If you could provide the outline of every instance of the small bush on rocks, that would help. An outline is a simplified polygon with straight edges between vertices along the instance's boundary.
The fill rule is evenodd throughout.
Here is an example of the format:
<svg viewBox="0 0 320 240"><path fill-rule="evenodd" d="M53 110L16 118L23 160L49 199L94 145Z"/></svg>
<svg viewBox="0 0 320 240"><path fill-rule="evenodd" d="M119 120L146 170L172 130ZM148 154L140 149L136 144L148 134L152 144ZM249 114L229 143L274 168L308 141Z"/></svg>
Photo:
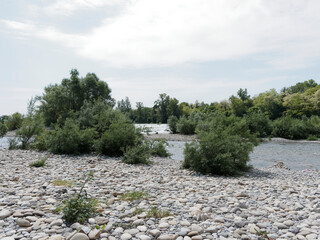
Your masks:
<svg viewBox="0 0 320 240"><path fill-rule="evenodd" d="M67 180L58 179L54 179L56 180L53 180L52 184L55 186L65 186L70 187L72 186L72 182Z"/></svg>
<svg viewBox="0 0 320 240"><path fill-rule="evenodd" d="M63 206L62 208L63 214L62 218L69 224L75 223L76 222L83 223L89 218L94 216L95 212L95 208L97 204L97 200L88 196L88 195L84 188L87 183L93 178L93 173L89 173L87 177L85 179L78 193L73 197L68 199L63 202Z"/></svg>
<svg viewBox="0 0 320 240"><path fill-rule="evenodd" d="M136 130L133 124L122 121L121 122L113 123L110 126L103 134L101 138L96 143L96 147L98 152L109 156L119 156L123 155L124 151L129 154L134 153L131 151L138 151L142 150L141 148L133 149L135 148L130 148L138 144L141 140L141 136ZM126 150L129 146L130 149Z"/></svg>
<svg viewBox="0 0 320 240"><path fill-rule="evenodd" d="M32 167L36 167L37 168L45 166L45 165L47 158L43 158L43 159L36 161L33 162L29 165Z"/></svg>
<svg viewBox="0 0 320 240"><path fill-rule="evenodd" d="M124 195L121 195L120 199L122 200L129 201L133 201L142 199L146 199L148 197L148 193L141 191L131 191L133 192L129 192L122 194Z"/></svg>
<svg viewBox="0 0 320 240"><path fill-rule="evenodd" d="M151 154L152 156L167 157L171 156L171 155L166 148L168 145L167 141L164 139L156 139L149 142L148 143L150 148Z"/></svg>
<svg viewBox="0 0 320 240"><path fill-rule="evenodd" d="M173 134L177 133L177 128L178 118L175 116L170 116L168 119L168 125L170 130Z"/></svg>
<svg viewBox="0 0 320 240"><path fill-rule="evenodd" d="M8 118L5 122L5 124L8 129L8 131L12 131L20 128L22 124L23 120L23 115L17 112L15 113L8 117Z"/></svg>
<svg viewBox="0 0 320 240"><path fill-rule="evenodd" d="M186 135L191 135L195 133L196 125L197 125L196 122L191 119L188 119L184 116L180 118L177 124L177 129L179 133Z"/></svg>
<svg viewBox="0 0 320 240"><path fill-rule="evenodd" d="M7 133L8 129L5 124L4 124L0 122L0 139L2 137Z"/></svg>
<svg viewBox="0 0 320 240"><path fill-rule="evenodd" d="M170 212L170 211L160 209L156 207L152 207L147 213L147 217L150 218L162 218L167 217L173 215Z"/></svg>
<svg viewBox="0 0 320 240"><path fill-rule="evenodd" d="M285 116L275 120L272 125L273 125L273 130L272 135L276 137L280 137L288 139L306 139L308 136L308 129L306 124L305 121L299 119L295 119L289 116Z"/></svg>
<svg viewBox="0 0 320 240"><path fill-rule="evenodd" d="M150 150L148 145L146 144L139 144L139 145L128 147L127 148L121 161L127 164L149 164L152 162L149 160L150 156Z"/></svg>

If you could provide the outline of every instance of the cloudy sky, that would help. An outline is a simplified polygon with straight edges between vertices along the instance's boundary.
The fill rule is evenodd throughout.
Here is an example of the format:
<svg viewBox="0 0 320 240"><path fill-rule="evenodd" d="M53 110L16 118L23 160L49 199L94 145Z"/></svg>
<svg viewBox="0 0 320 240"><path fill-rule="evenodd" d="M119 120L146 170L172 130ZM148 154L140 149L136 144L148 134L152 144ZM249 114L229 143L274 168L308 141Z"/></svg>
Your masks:
<svg viewBox="0 0 320 240"><path fill-rule="evenodd" d="M210 102L223 100L236 93L239 88L247 88L250 95L254 95L272 88L278 89L309 79L319 80L320 40L320 0L315 0L82 0L0 0L0 67L1 71L0 84L0 115L26 111L27 102L32 96L41 95L44 87L50 84L58 83L67 76L72 68L77 68L82 76L89 72L94 72L102 80L106 81L112 90L112 95L117 101L128 96L134 106L137 101L143 102L146 106L152 106L160 93L166 93L183 101L192 102L199 101Z"/></svg>

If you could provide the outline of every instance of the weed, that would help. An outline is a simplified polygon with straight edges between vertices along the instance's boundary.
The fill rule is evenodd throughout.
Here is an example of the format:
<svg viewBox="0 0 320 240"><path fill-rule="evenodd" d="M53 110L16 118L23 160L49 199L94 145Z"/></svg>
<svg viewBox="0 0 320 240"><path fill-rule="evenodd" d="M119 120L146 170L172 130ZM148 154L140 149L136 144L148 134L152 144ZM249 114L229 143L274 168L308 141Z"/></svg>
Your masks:
<svg viewBox="0 0 320 240"><path fill-rule="evenodd" d="M67 180L58 179L54 179L56 180L53 180L52 184L55 186L63 186L70 187L72 186L72 182Z"/></svg>
<svg viewBox="0 0 320 240"><path fill-rule="evenodd" d="M129 229L133 229L134 227L134 225L130 223L117 223L119 224L114 224L114 228L116 228L120 227L124 229L125 230Z"/></svg>
<svg viewBox="0 0 320 240"><path fill-rule="evenodd" d="M258 231L256 228L255 230L257 235L262 237L264 239L271 240L275 240L272 238L268 237L267 232L268 231Z"/></svg>
<svg viewBox="0 0 320 240"><path fill-rule="evenodd" d="M156 207L152 207L147 213L147 217L149 218L153 217L154 218L162 218L167 217L173 215L167 210L162 210Z"/></svg>
<svg viewBox="0 0 320 240"><path fill-rule="evenodd" d="M148 197L148 194L142 191L131 191L133 192L129 192L122 194L124 195L121 195L120 199L122 200L129 201L133 201L141 199L144 199Z"/></svg>
<svg viewBox="0 0 320 240"><path fill-rule="evenodd" d="M43 158L43 159L36 161L33 162L29 165L32 167L37 167L37 168L45 166L45 161L46 163L47 158Z"/></svg>
<svg viewBox="0 0 320 240"><path fill-rule="evenodd" d="M93 178L93 172L90 172L85 178L83 183L78 193L73 197L64 201L63 204L64 205L62 209L63 213L62 217L67 223L71 224L75 222L84 223L88 218L93 217L93 216L95 212L95 208L98 202L96 199L92 198L89 197L87 193L84 189L85 185Z"/></svg>

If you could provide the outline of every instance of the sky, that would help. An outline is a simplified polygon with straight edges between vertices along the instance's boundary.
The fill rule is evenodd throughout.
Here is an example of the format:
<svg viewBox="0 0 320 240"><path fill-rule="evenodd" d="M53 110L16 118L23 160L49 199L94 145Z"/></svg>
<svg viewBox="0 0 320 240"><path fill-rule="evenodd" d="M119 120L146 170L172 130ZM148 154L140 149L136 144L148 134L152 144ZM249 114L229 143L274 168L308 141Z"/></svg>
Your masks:
<svg viewBox="0 0 320 240"><path fill-rule="evenodd" d="M136 102L142 102L150 108L162 92L183 102L207 102L222 101L237 93L239 88L247 88L249 94L253 96L274 88L278 91L302 81L313 79L319 83L320 37L320 0L150 0L0 0L0 115L18 112L25 113L28 100L35 96L42 96L44 87L51 84L60 83L62 79L70 77L70 70L76 68L83 77L89 72L93 72L102 80L107 82L112 91L112 97L118 101L128 96L134 108Z"/></svg>

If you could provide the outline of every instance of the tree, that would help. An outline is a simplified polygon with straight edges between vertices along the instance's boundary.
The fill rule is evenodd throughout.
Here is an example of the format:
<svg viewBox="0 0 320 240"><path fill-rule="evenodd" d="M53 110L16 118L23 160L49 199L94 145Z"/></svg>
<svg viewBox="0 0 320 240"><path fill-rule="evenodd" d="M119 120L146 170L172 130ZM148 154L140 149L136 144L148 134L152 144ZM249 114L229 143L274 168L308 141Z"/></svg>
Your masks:
<svg viewBox="0 0 320 240"><path fill-rule="evenodd" d="M170 101L170 97L167 94L163 93L159 95L159 99L154 102L154 109L156 110L157 114L157 118L158 122L165 123L167 123L168 115L167 109Z"/></svg>
<svg viewBox="0 0 320 240"><path fill-rule="evenodd" d="M124 113L128 113L132 110L130 101L128 97L126 97L125 100L123 98L122 100L117 102L117 109L121 110L120 111Z"/></svg>
<svg viewBox="0 0 320 240"><path fill-rule="evenodd" d="M50 85L45 88L45 92L41 98L41 105L39 106L39 110L43 116L45 123L45 125L50 126L50 125L58 122L58 120L64 122L66 118L71 117L75 114L77 114L85 102L94 102L100 99L112 106L114 105L114 99L111 98L111 91L106 82L101 81L94 73L88 73L85 78L79 78L79 72L75 69L70 70L70 79L63 79L61 84Z"/></svg>
<svg viewBox="0 0 320 240"><path fill-rule="evenodd" d="M253 105L252 100L248 94L247 91L247 89L244 89L240 88L237 93L238 97L232 96L230 97L232 112L237 116L241 117L245 114L246 114L249 108Z"/></svg>

